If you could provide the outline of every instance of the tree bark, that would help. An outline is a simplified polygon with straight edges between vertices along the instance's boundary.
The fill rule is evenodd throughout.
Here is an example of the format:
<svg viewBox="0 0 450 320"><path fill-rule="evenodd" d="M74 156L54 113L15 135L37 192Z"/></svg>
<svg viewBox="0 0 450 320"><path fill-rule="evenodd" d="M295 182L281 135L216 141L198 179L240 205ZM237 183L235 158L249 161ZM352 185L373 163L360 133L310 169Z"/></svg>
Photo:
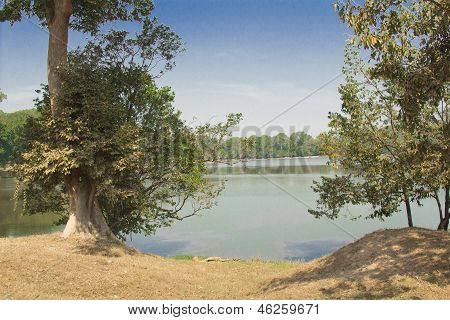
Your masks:
<svg viewBox="0 0 450 320"><path fill-rule="evenodd" d="M48 82L51 105L52 113L54 115L58 114L58 109L56 101L58 95L61 87L61 78L57 68L67 62L69 21L72 13L72 0L54 0L52 1L47 1L46 8L46 17L49 33L48 56Z"/></svg>
<svg viewBox="0 0 450 320"><path fill-rule="evenodd" d="M68 193L70 202L69 219L65 228L63 235L67 237L74 234L88 234L100 237L110 237L112 234L106 222L95 194L96 190L95 183L86 172L78 169L73 171L63 179ZM62 80L58 68L67 63L69 22L72 12L72 0L48 0L46 3L46 17L49 33L48 56L48 81L51 109L53 116L57 116L60 110L57 103L57 99L61 90Z"/></svg>
<svg viewBox="0 0 450 320"><path fill-rule="evenodd" d="M436 201L438 208L439 214L439 218L440 220L438 221L442 221L444 218L442 210L442 208L438 193L436 192L435 191L434 197Z"/></svg>
<svg viewBox="0 0 450 320"><path fill-rule="evenodd" d="M443 230L447 231L448 229L450 218L450 186L446 186L445 189L445 195L444 214L444 218L442 219L441 220L438 227L438 230Z"/></svg>
<svg viewBox="0 0 450 320"><path fill-rule="evenodd" d="M411 208L409 199L406 195L404 200L406 208L408 224L409 227L413 227L413 223L412 216Z"/></svg>
<svg viewBox="0 0 450 320"><path fill-rule="evenodd" d="M74 170L71 174L65 177L65 182L70 202L69 219L63 232L63 236L67 237L74 234L91 235L98 237L111 237L113 236L107 224L102 212L95 194L96 190L95 182L86 174L79 170Z"/></svg>

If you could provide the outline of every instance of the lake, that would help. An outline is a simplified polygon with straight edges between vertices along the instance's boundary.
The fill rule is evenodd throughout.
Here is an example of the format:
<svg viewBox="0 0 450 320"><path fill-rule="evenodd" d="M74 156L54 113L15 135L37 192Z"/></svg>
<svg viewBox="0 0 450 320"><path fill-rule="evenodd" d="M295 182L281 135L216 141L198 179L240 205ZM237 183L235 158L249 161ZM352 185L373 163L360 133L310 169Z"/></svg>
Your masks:
<svg viewBox="0 0 450 320"><path fill-rule="evenodd" d="M216 256L247 259L256 258L267 260L309 260L329 253L349 242L379 228L407 227L406 214L402 211L383 221L376 220L354 219L361 215L365 217L370 211L369 207L349 207L344 210L342 217L337 220L316 219L306 210L314 205L317 197L311 189L312 182L321 176L335 174L332 168L326 165L326 157L310 158L255 160L231 165L221 164L211 168L208 178L215 181L226 180L226 187L218 199L218 205L196 217L190 218L160 230L153 237L134 234L128 238L127 243L143 251L165 256L184 255ZM15 236L53 232L61 230L61 226L52 226L52 216L22 216L19 211L14 211L14 204L11 199L15 188L15 180L7 179L0 179L0 236ZM435 229L439 221L434 201L424 201L421 207L413 206L413 219L416 226Z"/></svg>

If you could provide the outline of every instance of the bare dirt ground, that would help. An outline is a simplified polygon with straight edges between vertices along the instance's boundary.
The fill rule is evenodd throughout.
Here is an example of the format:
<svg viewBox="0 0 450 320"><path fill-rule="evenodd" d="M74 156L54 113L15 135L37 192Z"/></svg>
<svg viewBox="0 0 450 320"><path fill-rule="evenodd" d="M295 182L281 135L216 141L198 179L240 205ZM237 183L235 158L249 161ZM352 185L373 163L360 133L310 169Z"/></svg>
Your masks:
<svg viewBox="0 0 450 320"><path fill-rule="evenodd" d="M326 257L306 263L246 261L208 262L167 259L142 253L116 242L90 239L64 239L58 234L13 238L0 238L0 299L7 299L450 299L450 233L414 228L413 229L381 230L374 232Z"/></svg>

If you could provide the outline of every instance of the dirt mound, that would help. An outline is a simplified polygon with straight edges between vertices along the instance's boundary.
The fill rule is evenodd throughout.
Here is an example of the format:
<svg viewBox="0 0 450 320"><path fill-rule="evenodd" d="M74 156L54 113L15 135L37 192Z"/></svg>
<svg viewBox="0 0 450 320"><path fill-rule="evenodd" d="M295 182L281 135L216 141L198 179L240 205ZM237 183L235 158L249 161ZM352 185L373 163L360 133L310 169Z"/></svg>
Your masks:
<svg viewBox="0 0 450 320"><path fill-rule="evenodd" d="M337 276L356 277L373 277L382 280L398 274L405 274L415 277L420 277L428 281L446 284L450 284L450 234L446 232L437 232L430 230L415 228L406 228L404 229L378 230L336 251L332 254L318 261L323 272L329 272Z"/></svg>
<svg viewBox="0 0 450 320"><path fill-rule="evenodd" d="M326 257L310 262L303 268L289 277L275 279L262 289L266 293L272 293L286 291L294 292L303 288L315 287L321 292L323 297L336 299L343 298L368 299L377 298L417 298L450 299L450 234L446 232L440 232L417 228L407 228L403 229L395 229L379 230L369 234L358 240L345 246Z"/></svg>

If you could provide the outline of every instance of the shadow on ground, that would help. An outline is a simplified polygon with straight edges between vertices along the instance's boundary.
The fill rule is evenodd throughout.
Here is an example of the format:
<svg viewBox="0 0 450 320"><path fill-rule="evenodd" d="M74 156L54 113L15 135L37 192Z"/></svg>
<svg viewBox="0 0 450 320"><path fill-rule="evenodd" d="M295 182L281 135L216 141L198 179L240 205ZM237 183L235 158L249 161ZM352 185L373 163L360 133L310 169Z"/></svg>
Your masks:
<svg viewBox="0 0 450 320"><path fill-rule="evenodd" d="M287 277L275 278L262 286L259 293L262 294L296 288L298 292L309 286L320 286L319 290L326 299L386 299L400 296L420 285L432 289L433 285L444 286L450 284L450 234L446 232L440 232L416 228L407 228L399 230L380 230L370 234L353 243L345 246L327 257L314 261L301 270ZM418 297L410 296L408 298L413 299ZM326 280L327 285L321 280ZM409 281L412 277L415 281ZM450 297L441 297L446 299Z"/></svg>
<svg viewBox="0 0 450 320"><path fill-rule="evenodd" d="M79 254L88 255L99 255L107 257L119 257L125 255L132 255L139 254L139 251L131 247L125 245L118 240L112 239L97 239L93 238L86 241L79 241L75 247L74 252Z"/></svg>

